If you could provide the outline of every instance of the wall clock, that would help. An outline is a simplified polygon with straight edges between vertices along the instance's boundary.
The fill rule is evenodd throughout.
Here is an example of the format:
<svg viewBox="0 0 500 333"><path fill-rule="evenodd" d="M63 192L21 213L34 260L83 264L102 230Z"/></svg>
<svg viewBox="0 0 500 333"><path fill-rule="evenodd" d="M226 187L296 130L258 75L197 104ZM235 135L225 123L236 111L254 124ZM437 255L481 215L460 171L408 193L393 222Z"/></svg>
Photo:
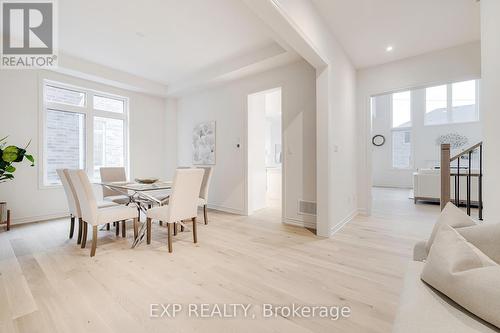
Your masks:
<svg viewBox="0 0 500 333"><path fill-rule="evenodd" d="M385 141L385 137L382 135L374 135L372 139L372 144L375 146L379 147L383 145L384 145Z"/></svg>

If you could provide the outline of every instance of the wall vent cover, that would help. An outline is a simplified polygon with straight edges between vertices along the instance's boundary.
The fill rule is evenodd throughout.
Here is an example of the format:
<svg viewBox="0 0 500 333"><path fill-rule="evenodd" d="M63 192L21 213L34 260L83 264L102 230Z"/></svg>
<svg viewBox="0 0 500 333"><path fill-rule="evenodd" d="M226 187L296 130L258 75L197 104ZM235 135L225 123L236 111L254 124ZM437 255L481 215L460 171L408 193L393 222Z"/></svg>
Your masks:
<svg viewBox="0 0 500 333"><path fill-rule="evenodd" d="M299 200L298 203L298 214L303 215L311 215L316 216L317 212L317 206L316 202L301 200Z"/></svg>

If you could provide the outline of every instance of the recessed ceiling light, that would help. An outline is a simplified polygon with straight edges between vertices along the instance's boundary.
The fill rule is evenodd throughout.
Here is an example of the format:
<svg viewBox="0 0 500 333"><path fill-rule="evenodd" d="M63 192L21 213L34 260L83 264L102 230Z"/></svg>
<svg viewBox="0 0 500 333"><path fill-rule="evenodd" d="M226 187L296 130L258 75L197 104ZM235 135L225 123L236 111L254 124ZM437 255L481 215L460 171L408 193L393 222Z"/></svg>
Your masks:
<svg viewBox="0 0 500 333"><path fill-rule="evenodd" d="M392 52L393 50L393 46L387 46L386 48L386 52Z"/></svg>

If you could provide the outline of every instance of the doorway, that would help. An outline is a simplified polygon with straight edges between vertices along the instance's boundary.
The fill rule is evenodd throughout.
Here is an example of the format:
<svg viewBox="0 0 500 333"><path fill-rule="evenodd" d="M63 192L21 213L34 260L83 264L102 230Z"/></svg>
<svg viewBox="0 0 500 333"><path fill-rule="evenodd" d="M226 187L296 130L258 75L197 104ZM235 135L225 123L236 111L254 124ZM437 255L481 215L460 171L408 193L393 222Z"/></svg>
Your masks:
<svg viewBox="0 0 500 333"><path fill-rule="evenodd" d="M247 130L247 144L248 148L247 163L247 214L251 215L257 212L265 211L281 217L282 205L282 101L281 88L274 88L274 89L263 91L248 95Z"/></svg>

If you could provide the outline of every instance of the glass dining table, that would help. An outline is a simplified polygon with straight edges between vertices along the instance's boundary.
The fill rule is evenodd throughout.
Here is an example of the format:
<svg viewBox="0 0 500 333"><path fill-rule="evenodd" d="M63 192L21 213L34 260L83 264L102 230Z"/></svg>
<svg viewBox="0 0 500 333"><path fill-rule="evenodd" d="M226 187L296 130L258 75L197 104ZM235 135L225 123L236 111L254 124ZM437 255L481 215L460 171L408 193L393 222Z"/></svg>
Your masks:
<svg viewBox="0 0 500 333"><path fill-rule="evenodd" d="M122 182L102 182L97 184L112 190L117 193L128 197L130 202L126 205L135 204L139 211L146 214L147 209L155 205L161 206L168 196L166 195L158 196L156 192L172 190L172 181L158 181L151 184L147 184L135 182ZM131 248L134 248L142 242L146 234L147 229L145 221L143 224L139 218L140 225L138 236L134 241Z"/></svg>

